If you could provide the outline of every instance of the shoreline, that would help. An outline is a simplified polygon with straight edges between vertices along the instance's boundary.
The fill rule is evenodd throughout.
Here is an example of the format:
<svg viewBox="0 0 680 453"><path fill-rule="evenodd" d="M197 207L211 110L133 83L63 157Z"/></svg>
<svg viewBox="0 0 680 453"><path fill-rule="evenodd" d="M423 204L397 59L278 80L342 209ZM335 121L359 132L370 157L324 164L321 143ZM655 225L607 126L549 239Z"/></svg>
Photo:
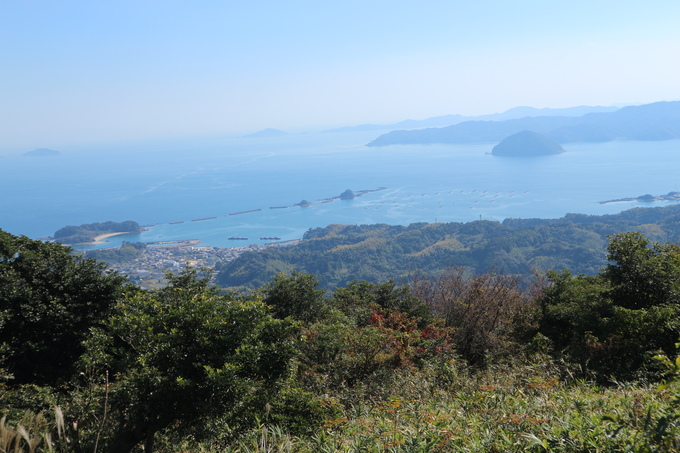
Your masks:
<svg viewBox="0 0 680 453"><path fill-rule="evenodd" d="M680 192L669 192L668 194L655 196L649 194L636 197L632 197L616 199L601 201L600 204L618 203L627 202L643 202L666 201L680 201Z"/></svg>
<svg viewBox="0 0 680 453"><path fill-rule="evenodd" d="M94 241L80 243L74 244L68 244L71 245L79 245L77 246L86 245L98 245L104 243L106 243L105 239L118 235L131 234L130 232L115 232L113 233L108 233L96 236L95 235Z"/></svg>

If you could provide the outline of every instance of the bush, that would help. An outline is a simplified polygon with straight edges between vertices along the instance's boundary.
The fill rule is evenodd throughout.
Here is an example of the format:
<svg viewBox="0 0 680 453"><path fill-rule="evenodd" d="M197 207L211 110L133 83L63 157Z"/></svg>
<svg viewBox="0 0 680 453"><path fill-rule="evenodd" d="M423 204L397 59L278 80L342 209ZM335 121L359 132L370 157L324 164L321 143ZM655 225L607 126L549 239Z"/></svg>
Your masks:
<svg viewBox="0 0 680 453"><path fill-rule="evenodd" d="M453 343L458 354L472 365L485 367L488 357L502 357L515 347L512 336L517 325L530 315L533 308L528 297L519 289L518 278L487 273L469 276L462 267L448 270L437 278L421 278L413 283L413 292L418 298L426 302L434 314L445 319L446 326L453 329Z"/></svg>
<svg viewBox="0 0 680 453"><path fill-rule="evenodd" d="M5 348L7 353L4 365L14 377L14 383L32 383L54 385L68 380L74 371L73 365L83 351L81 343L88 335L89 328L103 321L109 315L114 304L124 291L125 278L106 271L106 266L94 260L81 258L70 254L70 249L59 244L42 242L24 237L17 237L0 230L0 342Z"/></svg>
<svg viewBox="0 0 680 453"><path fill-rule="evenodd" d="M611 263L596 277L574 276L567 272L558 273L553 271L548 274L550 285L539 299L542 311L540 332L551 340L555 354L577 365L583 376L593 372L600 381L612 378L623 380L655 376L655 362L650 359L661 350L670 357L675 355L674 343L680 333L680 307L678 295L680 276L680 248L670 244L652 244L639 233L624 233L612 237L608 250Z"/></svg>
<svg viewBox="0 0 680 453"><path fill-rule="evenodd" d="M106 426L104 439L109 451L127 452L143 441L147 452L152 451L155 433L172 426L174 431L190 430L208 420L225 416L233 430L249 428L265 411L265 405L275 397L288 375L290 362L295 353L294 340L296 329L290 321L273 319L266 305L257 299L239 299L221 294L205 280L196 280L195 271L188 271L175 277L169 276L170 286L156 291L135 291L122 300L104 325L93 330L86 344L87 352L82 361L84 375L101 384L96 392L102 405L108 404L111 424ZM103 379L110 376L110 382Z"/></svg>

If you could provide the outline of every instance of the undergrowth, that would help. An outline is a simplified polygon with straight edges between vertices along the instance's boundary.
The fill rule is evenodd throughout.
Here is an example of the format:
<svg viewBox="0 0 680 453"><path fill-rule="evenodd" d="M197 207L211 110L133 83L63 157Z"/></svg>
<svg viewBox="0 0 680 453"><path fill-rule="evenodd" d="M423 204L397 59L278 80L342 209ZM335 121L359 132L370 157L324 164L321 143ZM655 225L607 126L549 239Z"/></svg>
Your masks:
<svg viewBox="0 0 680 453"><path fill-rule="evenodd" d="M434 366L424 371L399 371L390 397L375 401L367 400L341 408L341 416L326 420L316 432L305 436L295 436L278 426L262 423L244 436L237 443L218 451L249 452L298 452L302 453L361 452L425 453L434 452L666 452L678 451L680 432L678 425L679 397L674 383L661 387L652 385L615 383L604 387L587 381L560 379L555 371L543 365L498 367L483 371L457 370L455 378L442 379L441 370Z"/></svg>

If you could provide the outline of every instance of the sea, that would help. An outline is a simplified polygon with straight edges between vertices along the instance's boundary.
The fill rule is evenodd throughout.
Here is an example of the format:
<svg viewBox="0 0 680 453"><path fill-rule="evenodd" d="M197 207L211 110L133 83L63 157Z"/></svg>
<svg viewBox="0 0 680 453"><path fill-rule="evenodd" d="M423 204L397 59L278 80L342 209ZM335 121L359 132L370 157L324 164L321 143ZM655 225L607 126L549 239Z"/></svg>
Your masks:
<svg viewBox="0 0 680 453"><path fill-rule="evenodd" d="M0 229L38 239L51 237L60 227L98 222L134 220L145 227L141 234L113 236L104 243L80 248L102 248L119 246L123 241L144 242L199 240L201 246L230 247L300 239L308 229L335 224L376 224L408 225L419 222L462 222L516 218L558 218L570 213L611 214L635 207L665 206L673 201L600 203L645 194L660 195L680 190L680 140L565 144L566 153L539 157L501 157L490 154L494 144L364 146L379 134L375 132L318 132L270 137L230 138L219 137L106 144L60 149L60 156L28 157L19 152L0 155ZM360 196L347 200L337 198L347 188ZM311 204L297 207L304 200Z"/></svg>

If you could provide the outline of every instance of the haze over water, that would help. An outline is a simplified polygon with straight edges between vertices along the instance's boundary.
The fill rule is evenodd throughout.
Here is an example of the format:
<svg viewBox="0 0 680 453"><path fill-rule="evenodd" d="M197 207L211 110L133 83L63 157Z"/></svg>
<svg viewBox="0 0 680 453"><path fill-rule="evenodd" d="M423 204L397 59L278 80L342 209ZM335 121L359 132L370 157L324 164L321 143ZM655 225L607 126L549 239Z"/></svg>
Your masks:
<svg viewBox="0 0 680 453"><path fill-rule="evenodd" d="M457 145L411 145L368 148L363 145L376 136L375 132L363 133L313 133L278 137L200 140L194 142L129 144L98 149L62 150L62 156L37 158L10 155L2 160L6 175L0 182L0 193L12 195L0 197L0 229L36 238L47 237L63 226L97 222L133 220L150 227L144 233L130 237L120 236L99 247L119 245L122 240L149 241L200 239L202 245L227 247L267 242L260 237L279 237L283 240L300 239L307 229L335 223L352 224L386 223L407 225L416 222L492 220L501 221L506 218L559 218L568 213L607 214L638 206L663 206L665 202L599 204L604 200L680 191L677 173L680 163L680 141L641 142L621 141L599 144L567 144L565 154L535 158L505 158L489 155L493 144ZM313 202L340 195L344 190L371 190L386 187L351 200L336 200L303 208L292 206L304 199ZM248 241L229 241L228 237L248 237ZM280 206L291 206L285 209L269 209Z"/></svg>

